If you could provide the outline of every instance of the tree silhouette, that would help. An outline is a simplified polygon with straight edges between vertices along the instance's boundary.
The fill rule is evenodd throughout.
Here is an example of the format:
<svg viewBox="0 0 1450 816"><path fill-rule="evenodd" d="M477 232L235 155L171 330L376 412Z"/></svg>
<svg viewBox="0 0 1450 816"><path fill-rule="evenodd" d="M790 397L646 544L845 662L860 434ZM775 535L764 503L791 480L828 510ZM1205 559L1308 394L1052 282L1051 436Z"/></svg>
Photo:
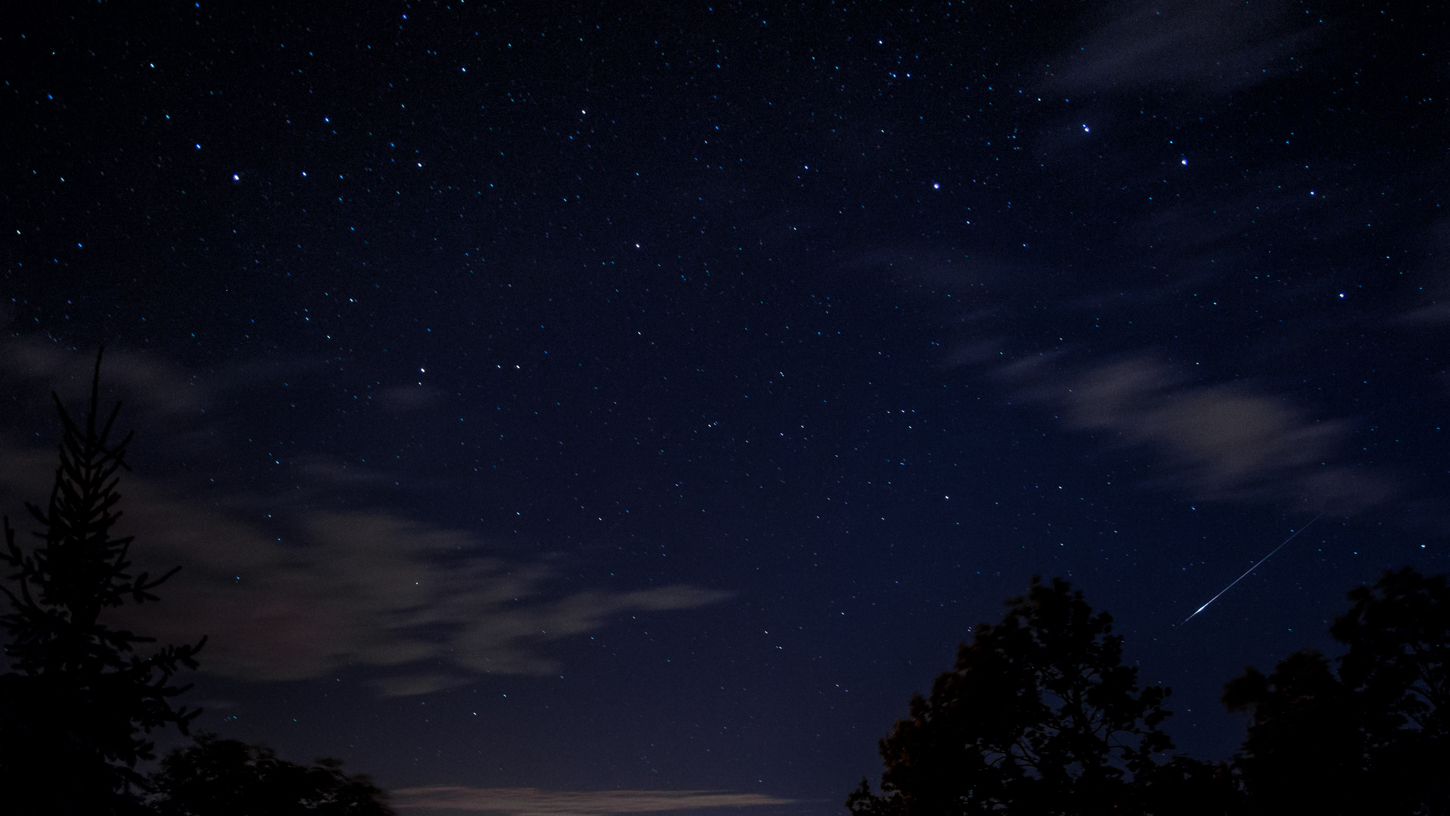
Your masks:
<svg viewBox="0 0 1450 816"><path fill-rule="evenodd" d="M1349 647L1340 664L1340 681L1362 699L1367 713L1364 728L1371 769L1381 787L1396 793L1400 812L1450 813L1450 592L1445 575L1425 577L1408 568L1384 573L1373 588L1359 587L1348 594L1352 609L1335 621L1330 631L1334 638Z"/></svg>
<svg viewBox="0 0 1450 816"><path fill-rule="evenodd" d="M1245 802L1239 783L1233 776L1231 765L1224 762L1210 763L1184 756L1176 756L1166 763L1140 770L1133 778L1129 807L1122 809L1129 813L1162 816L1221 816L1243 813Z"/></svg>
<svg viewBox="0 0 1450 816"><path fill-rule="evenodd" d="M1 586L10 609L0 620L7 637L4 649L10 669L0 677L0 787L8 813L126 813L139 807L136 789L145 787L145 778L135 771L136 761L153 758L153 743L146 737L153 729L175 723L183 732L199 711L173 707L171 699L190 687L173 685L172 678L181 667L196 668L194 656L203 644L163 647L143 656L135 648L155 640L101 622L103 611L126 604L158 600L152 591L175 573L175 569L158 578L131 574L130 537L112 538L112 530L120 516L117 486L131 435L113 445L108 442L120 404L97 427L100 357L98 352L85 426L74 423L57 395L53 394L63 429L59 463L46 509L25 504L39 528L33 549L20 546L6 516L0 560L9 568L9 586Z"/></svg>
<svg viewBox="0 0 1450 816"><path fill-rule="evenodd" d="M1252 718L1245 741L1234 762L1250 798L1253 813L1308 812L1327 814L1362 812L1373 796L1365 773L1360 710L1357 701L1335 677L1327 660L1317 651L1305 649L1283 659L1267 677L1253 668L1226 685L1222 701L1230 711L1252 711Z"/></svg>
<svg viewBox="0 0 1450 816"><path fill-rule="evenodd" d="M1450 593L1444 575L1425 577L1408 568L1384 573L1373 588L1361 587L1350 592L1351 609L1332 624L1330 634L1349 649L1340 659L1337 677L1326 659L1314 651L1301 651L1281 661L1267 678L1252 667L1225 687L1224 702L1232 710L1252 712L1248 735L1235 761L1256 813L1282 812L1285 808L1326 814L1372 812L1415 814L1450 814L1450 633Z"/></svg>
<svg viewBox="0 0 1450 816"><path fill-rule="evenodd" d="M909 718L899 721L878 746L885 765L879 796L863 781L846 803L855 816L936 816L1005 812L1027 814L1100 814L1141 804L1129 781L1154 769L1153 754L1173 747L1158 725L1169 715L1161 705L1170 692L1166 687L1138 688L1136 669L1122 665L1122 638L1112 634L1111 616L1096 613L1063 578L1046 585L1034 576L1025 596L1009 599L1007 614L999 625L979 624L970 645L960 644L954 668L936 678L930 696L912 695ZM1184 763L1173 772L1158 773L1155 794L1181 789L1185 782L1201 782L1213 773Z"/></svg>
<svg viewBox="0 0 1450 816"><path fill-rule="evenodd" d="M193 746L172 751L162 760L160 770L151 778L156 794L153 805L161 816L360 816L390 816L394 812L386 805L386 793L372 784L366 775L348 776L342 772L339 760L321 759L309 767L278 759L271 749L203 733L196 736Z"/></svg>

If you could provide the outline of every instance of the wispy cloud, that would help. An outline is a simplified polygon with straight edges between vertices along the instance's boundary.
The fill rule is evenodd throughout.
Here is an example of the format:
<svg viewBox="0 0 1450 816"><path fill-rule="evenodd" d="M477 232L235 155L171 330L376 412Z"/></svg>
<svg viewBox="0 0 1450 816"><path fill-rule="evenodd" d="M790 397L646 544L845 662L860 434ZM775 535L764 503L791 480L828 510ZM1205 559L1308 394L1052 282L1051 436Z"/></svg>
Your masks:
<svg viewBox="0 0 1450 816"><path fill-rule="evenodd" d="M1106 446L1133 449L1147 465L1139 484L1200 499L1305 504L1314 509L1351 514L1386 501L1400 491L1389 475L1354 464L1346 444L1356 429L1353 419L1319 417L1289 389L1275 389L1276 365L1256 359L1263 378L1221 383L1199 383L1179 372L1163 351L1143 348L1139 338L1100 332L1094 318L1093 349L1061 337L1033 352L1031 332L1020 328L1021 314L1035 314L1047 301L1070 326L1075 315L1117 312L1129 326L1137 319L1155 320L1164 305L1184 301L1186 290L1202 279L1180 274L1164 284L1157 273L1147 280L1072 298L1044 290L1050 275L989 261L947 265L927 255L902 252L889 265L883 256L865 257L860 265L904 270L890 273L904 287L928 286L949 291L963 304L955 322L959 338L940 358L943 369L973 369L986 374L1018 401L1046 408L1066 429L1090 432ZM1258 358L1273 356L1268 349L1302 343L1307 331L1287 329L1248 352Z"/></svg>
<svg viewBox="0 0 1450 816"><path fill-rule="evenodd" d="M1450 323L1450 264L1443 259L1450 253L1450 218L1442 218L1431 227L1425 239L1424 264L1421 275L1428 285L1417 286L1411 294L1415 301L1393 322L1403 329L1420 330L1433 327L1438 328Z"/></svg>
<svg viewBox="0 0 1450 816"><path fill-rule="evenodd" d="M614 616L630 610L670 611L694 608L723 600L730 593L682 584L632 591L591 590L560 595L549 586L557 570L543 563L517 563L489 555L486 544L461 531L431 528L393 515L377 513L313 513L295 539L273 536L212 511L159 497L152 487L131 479L126 502L128 526L146 545L146 560L158 567L179 562L184 568L165 589L165 603L129 609L127 622L164 640L185 641L209 634L205 670L250 680L291 680L323 676L350 666L394 667L397 671L377 682L385 696L426 693L457 684L479 674L544 675L559 670L550 643L605 627Z"/></svg>
<svg viewBox="0 0 1450 816"><path fill-rule="evenodd" d="M380 390L375 398L385 410L395 413L404 413L428 408L438 403L443 395L442 391L419 384L394 386Z"/></svg>
<svg viewBox="0 0 1450 816"><path fill-rule="evenodd" d="M195 378L187 376L178 368L149 355L127 350L117 350L106 353L103 383L119 392L126 401L144 406L149 410L171 414L195 411L205 397L206 391ZM95 358L34 336L26 336L9 340L0 345L0 365L10 378L38 381L67 401L78 401L89 396Z"/></svg>
<svg viewBox="0 0 1450 816"><path fill-rule="evenodd" d="M604 814L693 812L707 809L742 808L789 805L794 801L761 794L748 794L711 791L664 791L630 790L568 792L543 791L533 788L476 788L439 786L397 790L392 793L392 804L400 810L413 811L493 813L511 816L600 816Z"/></svg>
<svg viewBox="0 0 1450 816"><path fill-rule="evenodd" d="M424 524L392 512L335 512L318 509L318 495L352 495L390 481L371 468L304 454L292 470L294 490L261 496L235 487L214 489L197 499L194 485L129 474L122 480L122 533L136 535L136 567L157 573L179 564L183 569L160 590L164 603L122 607L122 623L166 642L194 642L204 634L210 638L202 659L204 671L251 681L296 680L324 676L352 666L381 669L376 685L384 695L422 694L462 683L480 674L543 675L558 671L557 641L598 630L629 611L669 612L700 607L729 598L729 592L681 584L644 588L561 590L559 567L550 561L508 555L476 534ZM102 376L109 393L119 392L153 421L175 414L178 404L193 412L192 426L213 422L200 409L226 385L202 386L178 367L122 350L108 353ZM56 390L70 403L88 395L92 357L37 339L6 343L0 358L0 376ZM0 499L13 522L23 525L21 501L43 502L53 477L54 451L0 443ZM185 459L190 436L171 434L172 457ZM261 374L254 368L241 378L248 383ZM202 433L213 446L216 434Z"/></svg>
<svg viewBox="0 0 1450 816"><path fill-rule="evenodd" d="M1355 511L1386 498L1390 487L1381 479L1337 463L1337 448L1350 427L1343 421L1310 421L1285 397L1257 391L1247 384L1193 385L1173 373L1166 363L1144 354L1079 370L1047 362L1003 368L1003 375L1026 396L1064 410L1069 426L1104 434L1118 444L1145 449L1158 460L1159 484L1186 490L1202 498L1304 500L1316 509Z"/></svg>
<svg viewBox="0 0 1450 816"><path fill-rule="evenodd" d="M1160 0L1153 2L1106 4L1111 15L1090 30L1064 60L1069 67L1051 83L1052 87L1080 90L1134 90L1151 85L1193 88L1226 94L1296 69L1290 58L1301 53L1312 40L1311 30L1295 20L1284 2L1241 3L1228 0Z"/></svg>

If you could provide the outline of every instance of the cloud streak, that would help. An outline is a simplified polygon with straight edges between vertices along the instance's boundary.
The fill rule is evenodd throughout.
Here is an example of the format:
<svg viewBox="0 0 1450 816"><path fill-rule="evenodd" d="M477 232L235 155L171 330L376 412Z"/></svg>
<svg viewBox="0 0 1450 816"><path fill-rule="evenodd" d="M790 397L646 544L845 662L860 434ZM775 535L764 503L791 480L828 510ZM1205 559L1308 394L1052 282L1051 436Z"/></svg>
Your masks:
<svg viewBox="0 0 1450 816"><path fill-rule="evenodd" d="M1316 510L1352 512L1383 501L1390 489L1381 479L1332 462L1349 425L1341 421L1310 422L1286 399L1258 392L1243 384L1198 386L1186 383L1159 360L1140 354L1075 372L1055 369L1050 363L1007 367L1002 373L1028 397L1066 411L1069 426L1102 434L1121 445L1146 450L1159 461L1160 483L1210 499L1305 500Z"/></svg>
<svg viewBox="0 0 1450 816"><path fill-rule="evenodd" d="M121 533L136 535L135 568L158 574L178 564L183 569L160 590L162 604L127 605L116 611L116 623L175 644L210 637L202 659L203 671L249 681L285 681L322 677L358 666L382 671L375 685L386 696L421 694L464 683L481 674L546 675L558 671L557 642L600 629L625 612L672 612L718 603L732 593L682 584L636 589L559 590L560 568L544 560L502 556L501 549L466 531L433 527L390 512L321 511L315 498L322 493L354 494L386 482L373 470L305 455L293 472L293 491L263 497L226 489L206 493L206 504L185 494L189 486L158 483L132 473L123 478ZM164 418L184 409L195 416L193 423L214 422L199 410L218 388L200 385L176 367L123 351L107 353L102 385ZM0 366L7 379L56 389L71 404L88 394L90 370L80 353L34 339L7 342ZM0 500L14 523L26 528L22 501L44 502L53 477L55 453L41 448L0 444ZM173 449L192 438L171 434Z"/></svg>
<svg viewBox="0 0 1450 816"><path fill-rule="evenodd" d="M128 520L157 566L179 562L184 568L166 588L164 604L129 608L126 623L167 640L184 641L210 635L204 670L248 680L267 681L313 678L357 666L394 668L377 686L388 696L427 693L461 683L478 674L547 675L560 667L549 647L553 642L606 627L613 616L632 610L671 611L700 607L729 597L729 593L682 584L634 591L590 590L556 597L548 588L557 571L544 563L514 563L487 554L483 543L460 531L436 529L383 513L313 513L296 542L283 541L209 511L158 498L148 486L132 484L126 501Z"/></svg>
<svg viewBox="0 0 1450 816"><path fill-rule="evenodd" d="M605 814L678 812L720 808L741 808L790 805L794 801L761 794L745 794L714 791L665 791L631 790L569 792L545 791L533 788L476 788L439 786L397 790L392 793L392 804L399 810L444 813L464 812L502 814L509 816L601 816Z"/></svg>
<svg viewBox="0 0 1450 816"><path fill-rule="evenodd" d="M125 350L107 351L103 373L103 384L121 392L127 402L133 402L153 411L169 414L195 412L206 396L206 389L177 369L148 355ZM5 374L18 379L42 382L67 402L77 402L89 397L94 357L76 354L71 350L33 336L10 339L0 346L0 356Z"/></svg>
<svg viewBox="0 0 1450 816"><path fill-rule="evenodd" d="M1154 85L1188 86L1216 93L1228 93L1294 70L1290 57L1300 53L1312 41L1309 28L1294 28L1286 4L1273 2L1247 4L1216 0L1165 0L1160 2L1110 5L1114 15L1093 28L1072 50L1068 70L1049 85L1064 90L1135 90Z"/></svg>

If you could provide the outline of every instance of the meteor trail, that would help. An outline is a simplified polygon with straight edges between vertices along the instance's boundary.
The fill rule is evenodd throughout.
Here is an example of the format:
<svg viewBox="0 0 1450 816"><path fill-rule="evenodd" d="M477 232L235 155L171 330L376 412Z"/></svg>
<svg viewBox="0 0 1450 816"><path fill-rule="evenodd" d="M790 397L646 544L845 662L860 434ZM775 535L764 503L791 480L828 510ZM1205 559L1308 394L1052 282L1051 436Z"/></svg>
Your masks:
<svg viewBox="0 0 1450 816"><path fill-rule="evenodd" d="M1251 573L1260 565L1266 561L1322 516L1323 511L1315 518L1293 533L1271 552L1252 566L1244 573L1186 618L1180 625L1186 624L1190 620L1205 609L1245 577Z"/></svg>

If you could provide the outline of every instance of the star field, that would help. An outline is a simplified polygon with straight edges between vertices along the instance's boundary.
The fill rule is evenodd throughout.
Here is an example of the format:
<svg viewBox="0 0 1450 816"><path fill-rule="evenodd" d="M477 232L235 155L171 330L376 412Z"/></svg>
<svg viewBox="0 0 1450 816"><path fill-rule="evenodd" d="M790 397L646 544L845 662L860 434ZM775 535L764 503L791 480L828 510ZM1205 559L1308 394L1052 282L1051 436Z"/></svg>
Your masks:
<svg viewBox="0 0 1450 816"><path fill-rule="evenodd" d="M1 22L5 160L0 451L6 513L34 500L56 436L48 392L79 400L97 345L107 346L105 385L138 435L123 491L140 561L184 568L135 625L166 640L212 635L190 698L207 709L198 727L275 746L284 757L337 756L391 790L441 785L571 792L726 792L743 800L679 799L679 811L719 804L761 813L834 813L859 778L880 774L875 744L969 635L1035 574L1066 577L1115 618L1143 682L1172 685L1170 732L1182 753L1217 760L1239 745L1244 723L1217 702L1225 680L1305 646L1334 651L1325 629L1349 590L1393 566L1446 571L1446 384L1445 19L1429 4L932 4L914 11L868 5L391 3L342 10L202 3L65 4ZM1321 511L1320 521L1184 627L1175 624Z"/></svg>

